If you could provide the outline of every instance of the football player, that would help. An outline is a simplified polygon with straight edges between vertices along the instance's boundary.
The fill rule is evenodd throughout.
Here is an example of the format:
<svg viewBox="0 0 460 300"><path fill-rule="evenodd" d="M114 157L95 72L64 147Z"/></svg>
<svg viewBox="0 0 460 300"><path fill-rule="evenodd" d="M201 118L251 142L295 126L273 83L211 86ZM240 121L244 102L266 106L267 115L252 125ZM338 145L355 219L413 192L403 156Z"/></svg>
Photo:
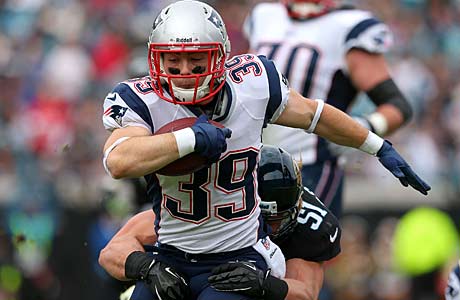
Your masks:
<svg viewBox="0 0 460 300"><path fill-rule="evenodd" d="M448 300L460 300L460 262L457 262L456 266L454 267L449 275L448 282L447 286L445 290L445 299Z"/></svg>
<svg viewBox="0 0 460 300"><path fill-rule="evenodd" d="M262 215L266 224L270 226L272 240L279 245L285 256L286 262L286 276L284 280L288 286L287 300L302 299L316 300L322 283L323 275L322 262L333 258L340 253L340 244L341 230L338 222L334 215L318 200L314 194L301 186L301 177L298 165L286 151L276 147L265 145L261 148L258 169L258 191L261 198L260 206ZM130 219L101 252L99 260L101 265L113 276L121 280L125 279L125 259L133 251L143 251L143 244L152 244L157 240L153 228L154 212L150 210L138 214ZM252 267L246 261L244 264L234 263L221 265L215 268L209 281L215 288L224 290L247 291L253 293L261 293L263 289L275 288L277 286L267 285L266 274ZM268 275L269 280L277 280ZM126 293L130 295L132 288ZM270 247L267 242L265 246Z"/></svg>
<svg viewBox="0 0 460 300"><path fill-rule="evenodd" d="M105 128L111 132L104 146L103 164L112 178L121 178L145 176L147 183L147 196L152 201L158 241L153 256L135 250L126 259L126 276L131 279L140 279L147 283L155 299L185 299L189 297L209 300L254 299L231 292L217 291L208 285L207 279L215 266L230 261L250 261L265 273L274 261L267 258L261 243L269 238L261 225L256 169L257 159L261 144L261 131L266 124L271 123L300 128L320 135L336 143L357 148L372 155L378 156L381 163L406 186L410 185L425 195L430 187L414 173L407 163L388 142L368 130L339 110L319 100L307 99L289 88L288 83L278 71L273 62L262 56L247 54L227 59L230 49L230 42L220 15L211 6L198 1L184 0L175 2L163 9L155 19L148 43L148 60L151 76L119 83L105 99L103 121ZM181 176L167 176L154 173L164 166L192 152L200 154L208 159L209 165L193 173ZM198 117L194 125L171 133L155 134L163 125L185 117ZM282 281L274 294L269 296L273 299L284 299L288 286ZM219 128L209 123L208 118L219 122L226 128Z"/></svg>
<svg viewBox="0 0 460 300"><path fill-rule="evenodd" d="M389 135L411 119L412 111L409 103L391 78L384 55L392 45L392 34L387 26L378 20L369 12L346 7L337 7L334 0L282 0L277 3L260 3L256 5L246 20L244 30L250 43L251 51L265 56L275 62L280 70L290 82L291 88L312 99L324 99L326 103L346 112L350 107L358 92L364 91L378 108L372 113L365 116L356 116L355 120L379 136ZM341 216L344 173L342 167L338 165L338 158L347 148L332 144L317 135L310 135L303 130L273 125L269 125L263 136L263 142L280 146L302 161L303 183L318 195L337 217Z"/></svg>

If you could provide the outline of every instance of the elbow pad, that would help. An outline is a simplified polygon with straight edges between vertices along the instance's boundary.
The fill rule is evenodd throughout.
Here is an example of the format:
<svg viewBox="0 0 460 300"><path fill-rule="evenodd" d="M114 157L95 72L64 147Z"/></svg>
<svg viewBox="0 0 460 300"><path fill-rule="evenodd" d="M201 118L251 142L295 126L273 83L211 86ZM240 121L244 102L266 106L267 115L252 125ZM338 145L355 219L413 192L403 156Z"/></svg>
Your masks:
<svg viewBox="0 0 460 300"><path fill-rule="evenodd" d="M404 96L391 78L381 82L368 91L366 93L373 102L378 106L382 104L391 104L398 108L401 112L404 119L404 123L407 123L412 118L413 112L411 107L405 96Z"/></svg>

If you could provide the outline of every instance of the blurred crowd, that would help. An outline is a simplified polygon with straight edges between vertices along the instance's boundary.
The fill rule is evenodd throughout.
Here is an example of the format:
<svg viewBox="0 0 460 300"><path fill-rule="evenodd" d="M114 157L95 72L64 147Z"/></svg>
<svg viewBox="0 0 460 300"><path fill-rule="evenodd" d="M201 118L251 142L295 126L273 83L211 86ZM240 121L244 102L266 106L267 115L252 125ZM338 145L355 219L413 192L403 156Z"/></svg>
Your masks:
<svg viewBox="0 0 460 300"><path fill-rule="evenodd" d="M105 174L101 162L103 142L107 136L101 121L103 99L116 83L125 79L147 74L146 43L154 17L170 0L2 0L0 7L0 299L14 300L25 299L115 299L124 285L110 278L97 264L97 254L127 217L141 207L149 207L143 198L143 182L138 180L114 181ZM354 235L348 239L344 234L344 262L350 252L361 254L356 259L362 263L377 253L380 259L392 259L387 253L395 223L404 211L416 204L434 205L449 212L454 219L458 216L460 183L460 0L396 0L374 1L342 1L369 10L389 25L395 34L395 47L388 57L395 79L412 104L415 112L414 120L391 139L417 170L433 187L433 193L427 198L402 191L393 178L364 155L348 156L348 171L351 175L348 192L344 233L349 229ZM347 276L331 283L324 299L362 299L406 299L411 292L411 281L402 279L395 273L388 278L388 264L374 263L372 276L359 268L350 272L347 268L341 269ZM232 43L232 54L244 53L248 48L241 31L243 21L250 9L258 0L214 0L209 2L223 14ZM396 210L378 212L373 216L368 208L380 203L388 209L388 199L392 199ZM372 108L370 102L362 95L354 109L359 114ZM374 195L376 185L387 192ZM395 289L401 291L400 296L392 293ZM415 196L414 203L404 201Z"/></svg>

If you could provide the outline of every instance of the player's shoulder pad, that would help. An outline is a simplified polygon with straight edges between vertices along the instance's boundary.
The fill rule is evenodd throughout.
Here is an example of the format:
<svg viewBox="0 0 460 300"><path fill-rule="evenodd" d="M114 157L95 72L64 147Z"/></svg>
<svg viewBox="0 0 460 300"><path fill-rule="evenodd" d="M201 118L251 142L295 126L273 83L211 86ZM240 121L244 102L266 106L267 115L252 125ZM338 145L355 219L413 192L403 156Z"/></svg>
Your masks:
<svg viewBox="0 0 460 300"><path fill-rule="evenodd" d="M298 230L302 232L303 237L308 239L307 248L303 249L305 252L304 259L315 261L324 261L329 260L338 255L341 250L340 242L341 238L341 228L338 220L334 214L317 198L315 194L305 187L302 197L303 203L298 218Z"/></svg>
<svg viewBox="0 0 460 300"><path fill-rule="evenodd" d="M389 27L369 12L355 9L345 10L337 12L337 16L342 24L346 27L344 42L345 47L347 51L354 48L361 49L371 53L386 53L393 45L393 35Z"/></svg>

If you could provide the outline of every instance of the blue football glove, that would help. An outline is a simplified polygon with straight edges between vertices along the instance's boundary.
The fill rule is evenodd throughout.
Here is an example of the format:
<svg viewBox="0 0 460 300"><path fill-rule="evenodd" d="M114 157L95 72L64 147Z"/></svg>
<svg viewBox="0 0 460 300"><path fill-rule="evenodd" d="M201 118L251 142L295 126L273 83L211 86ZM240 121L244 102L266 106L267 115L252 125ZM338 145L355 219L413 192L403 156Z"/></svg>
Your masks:
<svg viewBox="0 0 460 300"><path fill-rule="evenodd" d="M400 180L401 184L407 187L409 185L423 194L427 195L431 187L420 178L411 168L408 164L392 146L390 142L385 140L382 146L378 152L377 156L384 167L389 170L392 174Z"/></svg>
<svg viewBox="0 0 460 300"><path fill-rule="evenodd" d="M194 124L191 128L194 132L196 141L194 150L199 154L208 158L208 163L213 163L217 162L220 157L221 153L226 152L227 147L226 139L231 137L232 130L225 128L219 128L209 123L207 115L201 115Z"/></svg>

